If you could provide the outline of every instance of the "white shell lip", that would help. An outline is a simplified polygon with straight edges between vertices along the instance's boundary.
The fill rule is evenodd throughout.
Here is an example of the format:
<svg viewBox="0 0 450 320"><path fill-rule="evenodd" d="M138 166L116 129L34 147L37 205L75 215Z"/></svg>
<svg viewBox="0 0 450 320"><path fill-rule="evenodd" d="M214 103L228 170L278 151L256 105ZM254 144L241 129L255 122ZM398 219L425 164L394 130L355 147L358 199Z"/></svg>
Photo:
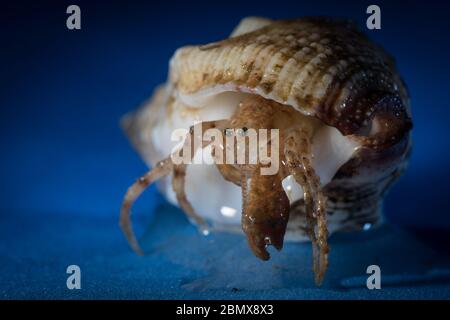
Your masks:
<svg viewBox="0 0 450 320"><path fill-rule="evenodd" d="M229 82L229 83L214 86L210 87L206 87L194 93L184 93L175 89L174 96L181 101L186 104L193 108L200 108L204 107L211 98L221 93L230 92L238 92L248 94L254 94L262 97L266 99L274 101L278 103L291 106L297 111L307 116L313 116L313 110L305 108L297 107L298 104L292 99L285 101L280 100L276 96L271 93L268 94L258 87L254 88Z"/></svg>

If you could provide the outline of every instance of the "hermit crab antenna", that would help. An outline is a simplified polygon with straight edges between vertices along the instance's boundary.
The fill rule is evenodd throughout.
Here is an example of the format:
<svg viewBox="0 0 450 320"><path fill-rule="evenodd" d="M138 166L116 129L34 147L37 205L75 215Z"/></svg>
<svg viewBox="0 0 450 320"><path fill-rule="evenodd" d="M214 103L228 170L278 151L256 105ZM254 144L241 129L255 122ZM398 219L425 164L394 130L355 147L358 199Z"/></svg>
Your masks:
<svg viewBox="0 0 450 320"><path fill-rule="evenodd" d="M171 158L170 157L160 162L155 167L137 180L134 184L130 186L126 193L121 207L119 224L128 242L133 250L139 255L143 255L143 251L138 242L132 227L131 218L131 208L136 200L149 185L167 175L172 171L173 165Z"/></svg>

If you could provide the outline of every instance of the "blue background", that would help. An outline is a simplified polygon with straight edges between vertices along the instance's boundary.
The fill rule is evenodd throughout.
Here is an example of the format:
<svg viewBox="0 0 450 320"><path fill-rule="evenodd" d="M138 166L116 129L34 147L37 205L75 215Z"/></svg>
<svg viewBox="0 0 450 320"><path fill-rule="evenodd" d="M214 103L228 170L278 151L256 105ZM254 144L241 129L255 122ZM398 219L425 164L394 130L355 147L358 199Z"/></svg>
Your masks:
<svg viewBox="0 0 450 320"><path fill-rule="evenodd" d="M367 1L228 1L109 2L77 1L82 10L82 30L70 32L66 27L68 1L2 4L0 34L1 47L0 54L0 298L382 298L448 298L450 281L449 244L450 217L448 208L449 142L450 61L448 56L450 27L447 21L450 6L441 1L405 2L375 1L382 9L382 30L365 30ZM309 244L289 244L268 263L258 262L249 252L242 237L218 234L205 240L189 225L181 212L167 204L152 185L135 207L137 229L151 254L143 258L134 256L128 248L117 226L118 212L126 187L148 169L129 145L118 124L120 117L137 106L150 96L154 87L166 79L168 62L175 49L186 44L202 44L227 37L239 20L249 14L280 18L320 15L351 18L373 39L384 46L394 57L411 93L414 125L414 149L408 170L387 196L385 207L386 217L392 226L363 235L340 235L332 238L333 251L328 279L322 288L316 288L311 281ZM365 267L378 261L384 274L392 275L389 288L375 292L365 289ZM65 267L77 263L83 270L83 289L75 292L65 289ZM357 258L353 250L361 250Z"/></svg>

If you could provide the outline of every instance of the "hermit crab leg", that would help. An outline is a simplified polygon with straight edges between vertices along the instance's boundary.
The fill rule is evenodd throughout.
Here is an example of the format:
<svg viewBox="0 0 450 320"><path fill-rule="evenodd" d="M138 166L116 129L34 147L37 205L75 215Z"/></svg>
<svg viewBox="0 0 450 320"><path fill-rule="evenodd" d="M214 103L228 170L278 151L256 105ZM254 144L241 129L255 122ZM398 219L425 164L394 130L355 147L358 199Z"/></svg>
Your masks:
<svg viewBox="0 0 450 320"><path fill-rule="evenodd" d="M169 157L161 161L151 170L138 179L127 191L122 204L119 224L132 249L139 255L143 255L143 251L139 245L133 230L131 220L131 208L135 201L142 193L149 186L154 182L168 175L173 171L173 179L172 183L173 189L176 194L178 202L185 213L200 226L203 233L207 227L206 222L199 216L195 212L187 198L184 190L186 169L186 164L174 164L170 155ZM195 151L193 142L195 138L200 138L194 136L195 132L193 125L189 130L189 135L186 139L185 144L189 143L192 149L191 158L195 155ZM195 124L202 126L199 132L203 132L210 128L215 127L217 121L211 121ZM206 146L203 142L199 145L203 148ZM183 155L182 149L179 156Z"/></svg>
<svg viewBox="0 0 450 320"><path fill-rule="evenodd" d="M248 201L248 185L249 179L248 175L244 174L242 174L241 177L241 183L242 205L243 208L246 208Z"/></svg>
<svg viewBox="0 0 450 320"><path fill-rule="evenodd" d="M313 248L313 269L315 273L317 283L320 284L328 266L328 257L329 247L327 242L328 234L326 219L326 209L325 207L326 201L320 186L320 180L312 167L310 158L311 152L310 144L308 136L306 132L300 129L296 129L288 132L285 143L285 156L289 172L293 175L295 179L303 188L307 222L309 230L309 235L311 239Z"/></svg>
<svg viewBox="0 0 450 320"><path fill-rule="evenodd" d="M176 196L178 203L186 215L198 225L201 232L204 233L208 231L208 226L204 219L197 214L187 198L185 190L186 164L174 165L172 185L173 189L176 194Z"/></svg>
<svg viewBox="0 0 450 320"><path fill-rule="evenodd" d="M189 219L193 220L198 227L202 234L207 234L209 227L205 220L197 214L187 198L185 191L185 181L187 165L185 162L180 164L174 165L172 186L177 198L178 203ZM228 123L228 120L219 120L215 121L209 121L196 124L196 126L201 126L201 130L196 131L194 126L191 126L190 131L191 161L194 156L200 144L202 149L206 147L213 141L203 141L203 135L207 130L215 128L221 128ZM194 139L198 139L199 143L193 143ZM180 156L183 156L183 150L180 151ZM199 136L195 136L198 132ZM186 143L190 143L187 140Z"/></svg>
<svg viewBox="0 0 450 320"><path fill-rule="evenodd" d="M135 235L133 231L130 217L131 215L131 208L135 201L150 184L160 179L169 174L173 168L173 164L171 158L169 157L164 160L159 162L155 167L137 180L127 191L122 204L119 224L132 249L139 255L143 255L143 251L139 245Z"/></svg>

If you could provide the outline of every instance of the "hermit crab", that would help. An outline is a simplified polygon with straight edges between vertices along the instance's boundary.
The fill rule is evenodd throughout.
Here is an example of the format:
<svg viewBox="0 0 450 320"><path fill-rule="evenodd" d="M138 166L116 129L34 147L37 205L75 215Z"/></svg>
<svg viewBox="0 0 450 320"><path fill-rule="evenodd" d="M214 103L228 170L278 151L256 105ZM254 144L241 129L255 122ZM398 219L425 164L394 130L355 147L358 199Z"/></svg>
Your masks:
<svg viewBox="0 0 450 320"><path fill-rule="evenodd" d="M177 50L171 60L168 81L156 90L153 97L138 110L125 116L122 125L136 148L152 169L136 181L127 191L121 210L120 224L132 248L138 253L142 253L131 227L130 210L133 203L150 184L159 180L159 186L170 202L179 206L204 233L211 229L243 230L253 253L263 260L269 259L268 246L281 250L284 239L296 241L310 239L313 247L313 267L317 283L321 283L328 265L328 236L335 231L366 229L379 223L383 197L389 187L405 169L411 145L410 134L412 124L407 90L395 68L393 59L381 48L373 43L350 22L325 18L309 18L276 21L263 18L244 18L228 39L204 45L183 47ZM181 140L173 142L173 131L185 129ZM252 149L250 133L256 133L257 147ZM215 131L214 138L205 139L203 132ZM268 158L260 158L260 148L266 148ZM230 144L223 142L240 140L243 144ZM239 162L235 154L243 154ZM276 161L275 170L269 171Z"/></svg>

